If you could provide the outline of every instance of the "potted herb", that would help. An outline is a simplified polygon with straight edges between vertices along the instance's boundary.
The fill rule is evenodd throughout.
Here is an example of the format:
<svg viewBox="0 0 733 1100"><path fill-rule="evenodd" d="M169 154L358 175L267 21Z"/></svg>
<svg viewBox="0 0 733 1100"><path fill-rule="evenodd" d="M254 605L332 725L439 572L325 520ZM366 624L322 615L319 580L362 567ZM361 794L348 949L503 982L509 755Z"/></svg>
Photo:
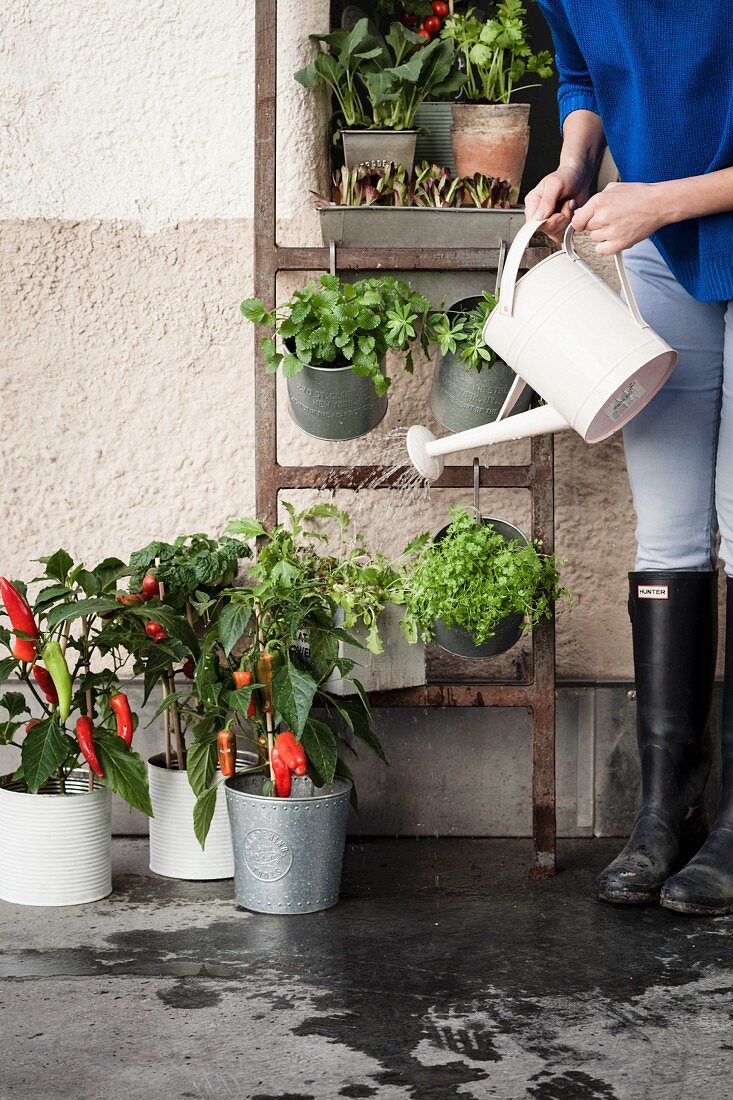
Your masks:
<svg viewBox="0 0 733 1100"><path fill-rule="evenodd" d="M125 599L136 601L143 610L128 641L135 673L144 677L144 698L146 702L158 688L162 698L152 720L164 723L164 749L147 760L153 815L150 824L150 869L165 877L193 880L231 878L233 874L232 844L223 792L213 807L208 844L204 850L197 837L194 819L200 764L193 741L202 722L206 725L194 676L201 640L227 602L220 593L229 588L237 575L240 560L251 553L245 543L227 536L215 540L199 532L168 542L157 540L132 554L129 564L131 593ZM239 752L241 765L257 760L252 753Z"/></svg>
<svg viewBox="0 0 733 1100"><path fill-rule="evenodd" d="M332 513L323 504L300 516L288 507L293 523L266 531L258 521L242 520L233 525L240 535L260 539L261 547L246 584L229 592L230 603L205 638L197 667L206 683L201 695L209 727L196 733L203 763L196 826L204 837L214 796L210 784L218 753L225 782L235 853L235 896L239 906L267 913L304 913L326 908L337 903L349 800L355 801L351 773L343 756L356 737L384 760L383 750L371 727L371 714L366 695L357 680L353 680L353 696L344 699L327 690L334 667L346 680L352 676L353 662L337 655L341 640L358 647L358 641L343 627L334 624L339 607L323 577L311 535L302 523ZM260 747L261 761L258 768L232 774L235 727L245 728Z"/></svg>
<svg viewBox="0 0 733 1100"><path fill-rule="evenodd" d="M445 22L441 31L441 38L452 43L460 56L463 70L467 79L463 89L464 102L453 104L452 142L456 167L459 175L470 176L477 172L509 180L513 187L520 188L529 141L529 104L511 102L512 95L535 85L518 84L528 72L544 79L552 74L552 58L548 51L533 52L526 39L525 8L521 0L499 0L490 17L482 22L474 9L452 14Z"/></svg>
<svg viewBox="0 0 733 1100"><path fill-rule="evenodd" d="M17 747L20 753L18 769L0 779L0 831L4 840L0 857L0 898L9 902L50 906L76 904L98 900L111 892L111 792L117 792L129 805L149 815L151 811L144 760L131 748L136 721L119 680L127 658L126 642L131 625L130 614L115 599L115 584L126 568L118 559L107 559L91 570L75 564L63 549L40 561L45 566L40 588L32 600L24 583L0 578L0 594L5 620L0 630L0 680L17 679L22 691L7 690L0 698L0 743Z"/></svg>
<svg viewBox="0 0 733 1100"><path fill-rule="evenodd" d="M526 628L550 617L556 600L569 592L559 586L558 563L552 555L545 555L514 526L502 520L478 517L460 506L450 509L450 522L431 538L424 536L416 545L419 552L405 574L406 613L402 623L409 639L421 636L427 641L434 641L447 651L465 658L487 658L503 653L517 642Z"/></svg>
<svg viewBox="0 0 733 1100"><path fill-rule="evenodd" d="M358 20L351 30L338 30L326 35L311 35L311 39L327 47L309 66L295 74L295 79L305 87L326 86L333 94L338 106L337 140L342 136L345 162L348 169L360 164L378 166L393 162L404 165L408 175L412 172L417 132L415 125L417 110L426 98L453 94L465 82L465 77L453 69L454 51L450 42L435 40L426 45L425 35L413 32L398 22L392 23L385 42L369 32L368 19Z"/></svg>
<svg viewBox="0 0 733 1100"><path fill-rule="evenodd" d="M386 414L389 383L385 370L385 356L390 349L402 356L406 371L413 372L412 346L418 342L427 353L432 331L431 302L391 275L342 284L337 276L323 275L318 283L312 281L295 293L290 301L269 312L259 299L248 299L241 304L242 314L253 323L274 328L284 347L281 352L270 336L262 341L268 373L281 368L287 383L292 418L301 430L319 439L344 440L358 437L374 429Z"/></svg>
<svg viewBox="0 0 733 1100"><path fill-rule="evenodd" d="M435 330L439 343L440 353L437 358L429 400L431 411L441 425L455 432L482 425L496 419L516 377L514 371L485 344L482 333L486 320L496 305L496 299L485 291L482 295L469 297L456 302L436 321ZM533 395L531 389L526 388L512 412L523 412L529 408Z"/></svg>

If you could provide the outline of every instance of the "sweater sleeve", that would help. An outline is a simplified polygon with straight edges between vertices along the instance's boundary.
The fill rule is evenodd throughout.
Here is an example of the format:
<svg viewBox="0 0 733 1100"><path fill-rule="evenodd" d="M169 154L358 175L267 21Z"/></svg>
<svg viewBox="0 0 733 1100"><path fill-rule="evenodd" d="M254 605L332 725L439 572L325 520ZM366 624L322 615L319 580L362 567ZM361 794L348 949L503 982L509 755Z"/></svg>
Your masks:
<svg viewBox="0 0 733 1100"><path fill-rule="evenodd" d="M584 58L568 20L561 0L539 0L539 5L550 27L556 54L556 61L559 81L558 98L561 130L567 116L573 111L581 109L599 113L593 84Z"/></svg>

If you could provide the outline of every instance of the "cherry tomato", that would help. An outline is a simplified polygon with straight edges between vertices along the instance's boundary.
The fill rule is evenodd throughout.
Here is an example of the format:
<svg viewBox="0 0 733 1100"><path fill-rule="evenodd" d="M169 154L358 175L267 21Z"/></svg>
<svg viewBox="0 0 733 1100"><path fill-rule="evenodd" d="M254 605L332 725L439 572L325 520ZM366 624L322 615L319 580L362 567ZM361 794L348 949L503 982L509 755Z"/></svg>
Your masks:
<svg viewBox="0 0 733 1100"><path fill-rule="evenodd" d="M163 628L159 621L151 620L146 623L145 629L148 636L154 638L163 632Z"/></svg>
<svg viewBox="0 0 733 1100"><path fill-rule="evenodd" d="M192 658L188 657L184 662L181 668L181 673L190 680L193 680L195 676L195 664Z"/></svg>
<svg viewBox="0 0 733 1100"><path fill-rule="evenodd" d="M408 12L403 11L400 17L400 21L404 26L409 27L414 25L416 21L416 16Z"/></svg>
<svg viewBox="0 0 733 1100"><path fill-rule="evenodd" d="M449 8L448 4L439 0L433 0L431 6L435 15L440 18L443 19L449 15Z"/></svg>
<svg viewBox="0 0 733 1100"><path fill-rule="evenodd" d="M422 29L426 31L431 35L437 33L440 29L441 25L441 21L437 16L433 15L425 19L422 25Z"/></svg>
<svg viewBox="0 0 733 1100"><path fill-rule="evenodd" d="M429 31L427 31L424 27L416 32L421 38L423 38L426 44L431 41L432 36Z"/></svg>
<svg viewBox="0 0 733 1100"><path fill-rule="evenodd" d="M159 596L159 584L154 575L149 573L143 578L142 585L142 593L146 600Z"/></svg>
<svg viewBox="0 0 733 1100"><path fill-rule="evenodd" d="M127 607L137 606L146 601L142 593L130 593L118 592L115 597L118 602Z"/></svg>

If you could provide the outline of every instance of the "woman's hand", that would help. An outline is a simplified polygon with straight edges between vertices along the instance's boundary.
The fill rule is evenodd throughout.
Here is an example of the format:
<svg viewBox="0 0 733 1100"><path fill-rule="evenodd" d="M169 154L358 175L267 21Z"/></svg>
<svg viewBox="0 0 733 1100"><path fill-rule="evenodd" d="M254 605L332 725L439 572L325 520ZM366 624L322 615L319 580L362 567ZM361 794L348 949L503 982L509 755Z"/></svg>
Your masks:
<svg viewBox="0 0 733 1100"><path fill-rule="evenodd" d="M565 231L573 218L577 206L588 202L588 185L586 181L586 173L579 168L562 166L543 178L534 189L527 194L525 200L525 214L527 219L546 220L541 230L557 243L561 243Z"/></svg>
<svg viewBox="0 0 733 1100"><path fill-rule="evenodd" d="M613 182L574 212L572 219L573 228L579 231L587 230L596 245L596 253L604 255L615 254L648 237L663 225L675 219L673 212L667 208L668 187L660 184L624 183Z"/></svg>

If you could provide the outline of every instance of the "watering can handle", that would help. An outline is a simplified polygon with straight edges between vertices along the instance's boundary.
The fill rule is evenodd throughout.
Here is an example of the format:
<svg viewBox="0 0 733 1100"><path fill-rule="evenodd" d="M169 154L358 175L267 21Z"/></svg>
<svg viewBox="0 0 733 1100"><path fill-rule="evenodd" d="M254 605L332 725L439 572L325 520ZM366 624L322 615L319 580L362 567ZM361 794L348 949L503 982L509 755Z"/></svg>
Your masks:
<svg viewBox="0 0 733 1100"><path fill-rule="evenodd" d="M515 237L505 261L502 274L499 298L499 314L512 316L515 286L524 253L532 237L544 225L544 220L540 221L529 220L520 229ZM614 257L618 274L628 307L634 319L641 329L650 327L642 316L635 298L623 261L621 253L617 253ZM563 239L563 249L569 258L574 261L582 262L575 249L573 241L575 233L573 227L569 224Z"/></svg>

